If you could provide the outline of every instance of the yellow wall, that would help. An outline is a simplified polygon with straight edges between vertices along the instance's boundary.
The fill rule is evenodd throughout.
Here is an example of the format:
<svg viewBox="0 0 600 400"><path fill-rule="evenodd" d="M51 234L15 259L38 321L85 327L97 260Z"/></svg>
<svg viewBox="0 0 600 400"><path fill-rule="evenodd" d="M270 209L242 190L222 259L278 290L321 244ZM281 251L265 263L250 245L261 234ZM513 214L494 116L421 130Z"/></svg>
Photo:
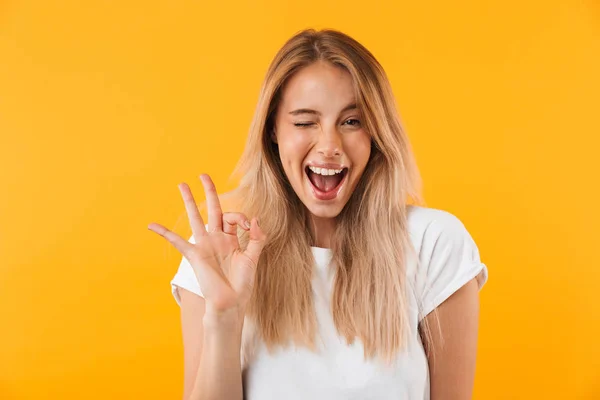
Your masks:
<svg viewBox="0 0 600 400"><path fill-rule="evenodd" d="M176 184L185 180L201 198L200 172L210 172L221 192L234 186L226 180L240 154L263 75L272 56L288 37L304 27L331 27L346 31L372 50L389 74L423 174L428 205L456 213L470 229L490 270L490 281L481 294L482 311L475 399L600 399L600 279L598 189L600 134L600 4L596 1L532 2L508 1L366 2L280 1L245 2L165 1L13 1L0 2L0 399L179 399L182 380L182 349L178 310L168 287L181 256L146 227L152 220L188 233Z"/></svg>

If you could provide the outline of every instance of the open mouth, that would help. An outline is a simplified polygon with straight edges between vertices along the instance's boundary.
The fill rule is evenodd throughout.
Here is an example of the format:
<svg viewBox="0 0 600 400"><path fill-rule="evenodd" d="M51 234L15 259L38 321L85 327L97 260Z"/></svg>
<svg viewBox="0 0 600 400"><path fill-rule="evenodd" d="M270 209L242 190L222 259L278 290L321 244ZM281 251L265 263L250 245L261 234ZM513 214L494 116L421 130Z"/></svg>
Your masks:
<svg viewBox="0 0 600 400"><path fill-rule="evenodd" d="M330 200L336 197L344 182L349 168L344 168L340 170L322 169L308 166L304 169L313 190L314 196L321 200Z"/></svg>

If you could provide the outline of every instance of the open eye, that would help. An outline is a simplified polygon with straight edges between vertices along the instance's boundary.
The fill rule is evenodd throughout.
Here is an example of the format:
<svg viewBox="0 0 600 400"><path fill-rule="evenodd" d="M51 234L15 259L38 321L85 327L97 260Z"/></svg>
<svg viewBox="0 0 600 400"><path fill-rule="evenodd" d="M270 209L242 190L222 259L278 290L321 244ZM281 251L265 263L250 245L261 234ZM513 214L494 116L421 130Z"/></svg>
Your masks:
<svg viewBox="0 0 600 400"><path fill-rule="evenodd" d="M352 126L360 126L360 121L357 119L352 118L345 121L344 124L351 122L349 125Z"/></svg>

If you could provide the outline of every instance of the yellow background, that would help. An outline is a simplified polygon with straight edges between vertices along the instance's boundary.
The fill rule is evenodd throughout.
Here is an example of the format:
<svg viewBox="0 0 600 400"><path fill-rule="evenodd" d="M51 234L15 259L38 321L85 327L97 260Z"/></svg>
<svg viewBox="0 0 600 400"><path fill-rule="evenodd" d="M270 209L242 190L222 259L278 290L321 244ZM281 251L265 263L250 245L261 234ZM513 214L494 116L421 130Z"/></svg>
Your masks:
<svg viewBox="0 0 600 400"><path fill-rule="evenodd" d="M262 79L272 57L288 37L304 27L332 27L351 34L375 54L389 75L423 175L428 206L449 210L461 218L475 239L491 276L481 295L482 308L475 399L600 399L600 279L598 189L600 134L600 4L596 1L412 1L364 2L294 1L217 2L193 1L60 1L0 1L0 399L180 399L183 371L179 310L170 293L169 283L181 256L146 225L154 221L189 233L177 184L188 181L198 199L203 197L198 175L208 171L222 193L235 184L226 180L242 150Z"/></svg>

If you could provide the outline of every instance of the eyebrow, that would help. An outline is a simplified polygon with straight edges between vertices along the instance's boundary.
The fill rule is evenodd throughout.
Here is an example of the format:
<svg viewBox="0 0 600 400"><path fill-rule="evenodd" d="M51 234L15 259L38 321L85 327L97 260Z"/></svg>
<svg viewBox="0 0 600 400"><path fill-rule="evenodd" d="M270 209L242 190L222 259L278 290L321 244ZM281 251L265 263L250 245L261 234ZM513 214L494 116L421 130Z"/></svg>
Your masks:
<svg viewBox="0 0 600 400"><path fill-rule="evenodd" d="M302 109L297 109L289 112L289 114L293 115L308 114L320 115L322 114L318 111L312 109L304 108L300 108ZM357 109L357 105L356 103L352 103L347 106L343 109L342 109L340 113L342 113L349 110L356 109Z"/></svg>

